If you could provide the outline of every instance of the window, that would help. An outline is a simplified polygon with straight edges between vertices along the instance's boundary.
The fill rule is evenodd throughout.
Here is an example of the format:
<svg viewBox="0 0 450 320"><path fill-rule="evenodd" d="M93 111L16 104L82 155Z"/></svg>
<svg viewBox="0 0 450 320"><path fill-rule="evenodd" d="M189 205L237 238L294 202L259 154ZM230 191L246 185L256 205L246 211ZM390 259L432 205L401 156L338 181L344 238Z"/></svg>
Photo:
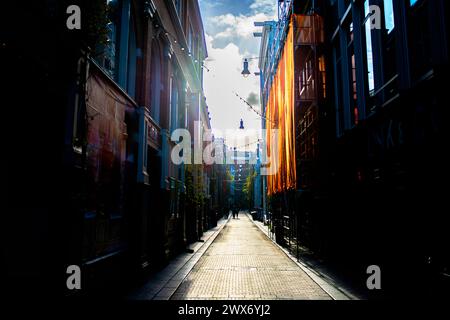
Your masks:
<svg viewBox="0 0 450 320"><path fill-rule="evenodd" d="M349 45L353 43L354 39L354 36L353 23L350 23L347 29L348 35L348 43Z"/></svg>
<svg viewBox="0 0 450 320"><path fill-rule="evenodd" d="M179 96L177 83L175 78L173 76L170 81L170 96L171 102L170 100L171 112L171 116L170 114L171 120L171 130L172 132L178 128L178 98Z"/></svg>
<svg viewBox="0 0 450 320"><path fill-rule="evenodd" d="M127 93L133 98L135 98L136 84L136 80L137 74L136 76L137 67L136 69L137 57L137 50L136 35L134 22L134 18L131 16L130 23L129 38L128 59L128 63L127 70L128 74L127 85Z"/></svg>
<svg viewBox="0 0 450 320"><path fill-rule="evenodd" d="M189 22L189 25L187 37L187 41L189 52L190 54L194 54L194 41L193 37L194 33L192 27L192 26Z"/></svg>
<svg viewBox="0 0 450 320"><path fill-rule="evenodd" d="M179 18L181 23L183 24L183 1L185 0L174 0L174 4L177 11L178 15Z"/></svg>
<svg viewBox="0 0 450 320"><path fill-rule="evenodd" d="M350 77L351 85L350 83L351 98L351 102L352 122L354 125L358 125L359 121L358 99L357 88L356 66L355 55L353 51L352 54L350 58L351 62L351 73Z"/></svg>
<svg viewBox="0 0 450 320"><path fill-rule="evenodd" d="M326 98L327 94L326 93L327 86L326 81L326 68L325 59L324 55L323 55L319 57L319 63L318 61L319 69L319 79L321 87L320 86L321 90L320 94L322 98Z"/></svg>
<svg viewBox="0 0 450 320"><path fill-rule="evenodd" d="M369 6L369 0L366 0L364 4L365 14L365 22L364 26L365 30L366 46L366 54L365 56L366 60L368 87L370 95L374 94L375 85L374 76L374 64L372 44L372 38L371 25L370 16L371 14Z"/></svg>
<svg viewBox="0 0 450 320"><path fill-rule="evenodd" d="M354 27L353 23L349 23L347 30L347 55L349 60L348 64L349 68L348 70L349 74L350 102L350 107L351 125L357 125L359 121L358 103L357 86L357 75L355 54L354 43Z"/></svg>
<svg viewBox="0 0 450 320"><path fill-rule="evenodd" d="M342 60L340 42L336 41L334 45L333 55L335 63L334 64L334 68L335 98L336 106L335 104L336 114L336 133L338 137L342 136L345 129L344 116L344 108L342 78Z"/></svg>
<svg viewBox="0 0 450 320"><path fill-rule="evenodd" d="M155 40L152 45L151 62L151 96L152 100L151 101L150 112L151 116L156 123L159 123L160 119L160 108L161 90L162 86L161 81L162 77L161 72L162 74L162 64L160 52L160 48Z"/></svg>
<svg viewBox="0 0 450 320"><path fill-rule="evenodd" d="M384 14L386 30L387 30L388 34L392 32L392 31L395 27L394 15L393 8L393 0L384 0Z"/></svg>
<svg viewBox="0 0 450 320"><path fill-rule="evenodd" d="M315 82L313 70L313 61L311 57L311 53L309 53L300 72L299 78L299 95L301 100L313 100L315 97Z"/></svg>

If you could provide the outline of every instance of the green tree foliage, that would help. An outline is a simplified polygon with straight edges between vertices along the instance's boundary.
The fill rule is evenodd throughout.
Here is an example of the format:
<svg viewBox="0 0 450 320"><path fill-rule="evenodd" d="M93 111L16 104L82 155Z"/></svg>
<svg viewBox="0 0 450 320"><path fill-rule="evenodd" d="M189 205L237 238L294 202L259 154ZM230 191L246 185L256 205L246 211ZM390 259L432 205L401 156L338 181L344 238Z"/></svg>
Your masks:
<svg viewBox="0 0 450 320"><path fill-rule="evenodd" d="M245 184L243 188L243 192L245 196L245 198L248 203L249 208L253 208L254 198L254 183L257 175L254 169L252 169L250 174L247 177Z"/></svg>
<svg viewBox="0 0 450 320"><path fill-rule="evenodd" d="M84 0L81 5L82 19L82 35L85 45L93 49L100 45L106 45L108 40L108 30L107 26L111 19L117 14L119 9L117 3L119 2L112 2L108 5L106 0Z"/></svg>

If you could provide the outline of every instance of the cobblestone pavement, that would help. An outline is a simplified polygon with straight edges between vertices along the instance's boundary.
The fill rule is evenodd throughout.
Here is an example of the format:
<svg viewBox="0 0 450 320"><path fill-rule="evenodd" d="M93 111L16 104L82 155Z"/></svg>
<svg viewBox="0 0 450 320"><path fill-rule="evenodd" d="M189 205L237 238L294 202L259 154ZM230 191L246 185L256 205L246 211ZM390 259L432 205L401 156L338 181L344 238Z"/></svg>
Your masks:
<svg viewBox="0 0 450 320"><path fill-rule="evenodd" d="M248 216L241 214L239 220L231 220L217 237L186 278L172 297L173 300L270 300L281 299L306 300L311 299L318 300L332 298L258 229Z"/></svg>

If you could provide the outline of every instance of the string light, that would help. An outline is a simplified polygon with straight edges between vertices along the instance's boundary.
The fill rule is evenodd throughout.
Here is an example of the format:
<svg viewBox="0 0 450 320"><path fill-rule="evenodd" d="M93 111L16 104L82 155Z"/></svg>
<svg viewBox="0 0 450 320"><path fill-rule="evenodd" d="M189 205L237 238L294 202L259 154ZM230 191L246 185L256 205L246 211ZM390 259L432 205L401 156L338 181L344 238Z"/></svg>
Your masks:
<svg viewBox="0 0 450 320"><path fill-rule="evenodd" d="M244 145L234 146L233 147L231 146L227 147L230 149L228 150L233 150L233 149L237 151L237 149L241 149L249 147L253 145L258 144L264 141L261 139L259 139L255 141Z"/></svg>
<svg viewBox="0 0 450 320"><path fill-rule="evenodd" d="M266 120L274 124L276 123L270 119L265 117L262 113L257 110L247 101L243 98L236 92L233 91L233 92L236 96L237 97L248 106L250 110L257 114L258 116L264 120Z"/></svg>
<svg viewBox="0 0 450 320"><path fill-rule="evenodd" d="M232 91L237 97L249 107L249 110L255 112L259 117L272 123L276 123L271 120L265 117L262 113L257 110L249 103L238 94L237 93ZM161 28L164 30L164 34L169 38L169 41L172 40L174 44L177 44L182 52L185 52L186 50L185 48L178 44L177 37L176 37L168 31L162 26L156 25L156 28ZM208 67L203 64L205 63L201 63L201 68L205 69L208 73L211 71ZM259 57L251 57L247 59L250 60L259 59ZM188 50L187 55L192 58L192 53ZM195 63L199 63L199 59L195 59ZM215 78L215 74L213 74L214 79Z"/></svg>
<svg viewBox="0 0 450 320"><path fill-rule="evenodd" d="M186 50L186 48L178 44L178 42L177 38L162 26L156 25L156 28L162 28L163 31L166 37L169 38L169 41L173 40L173 43L178 45L181 51L185 52ZM190 57L192 57L192 52L189 50L188 49L187 54ZM197 63L200 61L197 59L195 59L195 63Z"/></svg>
<svg viewBox="0 0 450 320"><path fill-rule="evenodd" d="M172 42L178 46L182 52L186 52L186 49L179 44L178 43L177 37L176 37L167 30L164 27L157 24L157 25L154 26L157 28L161 28L163 31L166 37L168 38L169 42ZM205 66L203 62L198 60L199 59L195 59L194 62L197 63L201 63L200 67L206 69L209 73L210 71L210 69ZM189 57L192 59L192 54L190 50L188 50L187 55Z"/></svg>
<svg viewBox="0 0 450 320"><path fill-rule="evenodd" d="M240 149L245 148L259 143L263 141L260 139L251 143L248 143L248 144L235 147L233 148Z"/></svg>

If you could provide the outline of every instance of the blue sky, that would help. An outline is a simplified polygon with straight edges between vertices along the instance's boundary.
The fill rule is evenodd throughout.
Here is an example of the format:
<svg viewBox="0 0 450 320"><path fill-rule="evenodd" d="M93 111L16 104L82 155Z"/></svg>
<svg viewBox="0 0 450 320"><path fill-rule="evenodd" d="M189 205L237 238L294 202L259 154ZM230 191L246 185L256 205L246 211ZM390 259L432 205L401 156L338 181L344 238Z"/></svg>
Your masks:
<svg viewBox="0 0 450 320"><path fill-rule="evenodd" d="M253 32L262 30L254 26L254 22L273 20L276 16L276 6L277 0L199 0L205 30L209 56L205 64L211 72L204 71L205 78L204 83L205 93L212 118L212 125L216 132L220 130L223 134L227 129L238 129L240 118L243 118L247 129L258 129L261 125L261 119L236 97L235 92L251 101L256 108L260 108L259 101L259 77L252 75L248 78L243 78L241 74L244 58L257 57L259 53L260 39L253 37ZM259 72L257 59L250 62L250 72Z"/></svg>
<svg viewBox="0 0 450 320"><path fill-rule="evenodd" d="M241 0L243 1L235 0L216 0L218 1L210 0L199 0L199 1L203 14L210 16L215 16L220 15L224 13L230 13L236 15L243 13L246 13L250 11L250 5L255 1L251 0Z"/></svg>

